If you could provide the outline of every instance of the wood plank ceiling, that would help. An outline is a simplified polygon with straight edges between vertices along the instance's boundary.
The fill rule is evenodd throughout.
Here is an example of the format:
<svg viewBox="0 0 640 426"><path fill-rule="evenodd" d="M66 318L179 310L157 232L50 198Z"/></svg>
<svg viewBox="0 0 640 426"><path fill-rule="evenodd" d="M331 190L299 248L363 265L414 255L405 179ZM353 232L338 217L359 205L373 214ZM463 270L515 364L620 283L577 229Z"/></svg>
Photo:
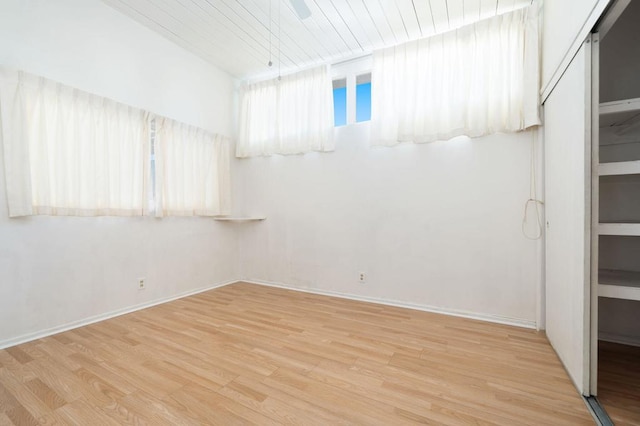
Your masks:
<svg viewBox="0 0 640 426"><path fill-rule="evenodd" d="M277 74L278 67L283 74L318 64L335 62L368 54L377 49L440 33L530 4L530 0L305 0L312 14L309 18L300 21L289 0L102 0L107 4L239 79L256 78ZM267 66L270 56L274 65L271 69Z"/></svg>

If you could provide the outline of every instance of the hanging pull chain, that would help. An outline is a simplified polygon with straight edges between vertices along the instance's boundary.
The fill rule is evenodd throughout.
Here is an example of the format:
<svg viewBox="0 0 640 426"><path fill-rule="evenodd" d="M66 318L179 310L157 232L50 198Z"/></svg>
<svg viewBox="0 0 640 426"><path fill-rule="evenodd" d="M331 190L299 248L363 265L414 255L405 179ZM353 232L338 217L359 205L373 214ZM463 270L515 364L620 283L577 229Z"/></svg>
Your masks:
<svg viewBox="0 0 640 426"><path fill-rule="evenodd" d="M273 64L272 59L272 0L269 0L269 58L268 65L270 68Z"/></svg>

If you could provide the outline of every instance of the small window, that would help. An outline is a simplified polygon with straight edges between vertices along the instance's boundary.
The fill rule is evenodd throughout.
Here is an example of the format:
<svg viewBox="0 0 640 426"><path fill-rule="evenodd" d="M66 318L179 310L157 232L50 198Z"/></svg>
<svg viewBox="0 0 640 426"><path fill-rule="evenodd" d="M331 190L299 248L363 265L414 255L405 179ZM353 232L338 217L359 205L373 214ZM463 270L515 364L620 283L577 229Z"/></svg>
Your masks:
<svg viewBox="0 0 640 426"><path fill-rule="evenodd" d="M333 80L333 91L334 113L334 124L336 127L346 125L347 121L347 98L346 77L345 79Z"/></svg>
<svg viewBox="0 0 640 426"><path fill-rule="evenodd" d="M371 117L371 74L370 73L362 75L356 77L356 122L370 121Z"/></svg>

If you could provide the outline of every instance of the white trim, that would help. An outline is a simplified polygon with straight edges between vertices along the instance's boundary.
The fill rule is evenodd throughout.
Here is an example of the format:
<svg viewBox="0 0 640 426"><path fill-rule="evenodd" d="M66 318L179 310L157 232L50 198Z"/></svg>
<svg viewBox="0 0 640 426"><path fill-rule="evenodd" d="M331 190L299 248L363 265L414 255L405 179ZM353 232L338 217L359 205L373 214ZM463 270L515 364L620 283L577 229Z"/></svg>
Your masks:
<svg viewBox="0 0 640 426"><path fill-rule="evenodd" d="M599 235L629 236L640 236L640 223L600 223L598 226L599 231Z"/></svg>
<svg viewBox="0 0 640 426"><path fill-rule="evenodd" d="M640 336L633 336L621 335L612 333L600 332L599 335L599 340L608 342L640 347Z"/></svg>
<svg viewBox="0 0 640 426"><path fill-rule="evenodd" d="M345 299L360 301L404 308L465 318L531 329L536 329L536 322L534 321L489 314L481 314L462 310L443 308L427 305L421 305L392 300L375 298L318 289L303 289L283 284L259 280L242 279L240 280L232 280L189 291L172 296L89 317L47 329L0 341L0 350L88 325L179 299L222 287L239 282L278 288Z"/></svg>
<svg viewBox="0 0 640 426"><path fill-rule="evenodd" d="M213 285L189 291L175 295L116 310L57 326L47 329L0 341L0 350L63 332L106 320L115 317L158 305L200 293L226 286L238 282L238 280L233 280L225 282L214 284Z"/></svg>
<svg viewBox="0 0 640 426"><path fill-rule="evenodd" d="M598 292L599 262L599 234L596 232L600 216L599 207L600 194L599 192L600 178L598 174L599 167L600 121L599 109L600 75L600 34L591 34L591 83L590 87L591 93L590 113L591 123L591 130L590 139L586 140L590 155L590 183L591 205L589 230L588 234L590 238L590 250L589 254L590 262L589 292L590 298L587 308L590 316L589 333L588 337L589 355L588 379L589 385L589 395L597 395L598 375L598 347L597 342L599 314L598 305L599 301Z"/></svg>
<svg viewBox="0 0 640 426"><path fill-rule="evenodd" d="M597 277L592 281L591 273L592 269L592 242L591 238L592 232L592 193L589 189L592 184L592 170L593 166L592 155L592 133L598 131L598 122L593 122L593 113L597 108L599 100L598 92L594 94L594 89L598 87L599 80L594 83L593 52L599 53L599 49L593 45L598 42L598 35L589 33L585 42L585 102L585 137L584 149L585 169L584 180L586 189L584 210L585 214L584 223L585 235L583 272L585 276L583 310L584 314L583 325L583 346L582 350L584 362L582 368L582 395L590 397L592 354L592 328L597 328L596 323L592 323L592 314L598 313L591 310L594 298L597 307L597 297L591 294L597 283ZM595 68L595 77L599 76L599 68Z"/></svg>
<svg viewBox="0 0 640 426"><path fill-rule="evenodd" d="M542 227L540 242L538 246L539 275L538 284L536 291L537 298L536 302L537 306L537 310L536 327L537 331L541 331L546 330L546 229L544 224L546 224L546 210L544 207L541 211L542 215L541 219ZM545 148L544 132L542 128L538 128L534 131L538 134L538 151L534 154L539 156L535 163L540 166L539 175L543 178L539 189L540 193L538 196L540 200L545 200L546 193L545 192ZM543 106L541 109L541 117L544 124L544 118L545 110Z"/></svg>
<svg viewBox="0 0 640 426"><path fill-rule="evenodd" d="M285 284L253 279L243 279L241 282L296 291L300 292L327 296L378 304L398 307L453 316L495 323L531 329L536 329L536 324L534 320L527 320L490 314L483 314L461 310L409 303L393 300L370 297L325 290L308 288L298 288Z"/></svg>
<svg viewBox="0 0 640 426"><path fill-rule="evenodd" d="M597 30L600 35L600 39L603 40L606 35L620 17L624 11L628 6L631 2L631 0L618 0L613 3L611 8L608 12L604 17L602 21L598 26Z"/></svg>
<svg viewBox="0 0 640 426"><path fill-rule="evenodd" d="M600 103L599 106L599 114L604 115L620 113L625 112L634 112L640 110L640 98L633 98Z"/></svg>
<svg viewBox="0 0 640 426"><path fill-rule="evenodd" d="M562 60L553 73L541 92L541 103L544 104L551 93L580 49L585 40L598 21L605 10L610 0L599 0L596 4L582 27L574 39L573 43L565 54Z"/></svg>
<svg viewBox="0 0 640 426"><path fill-rule="evenodd" d="M640 174L640 160L635 160L631 161L608 163L603 163L599 164L598 168L598 172L599 176L629 175L632 174Z"/></svg>
<svg viewBox="0 0 640 426"><path fill-rule="evenodd" d="M618 299L640 301L640 287L632 287L630 286L618 285L600 284L598 287L598 296L603 297Z"/></svg>

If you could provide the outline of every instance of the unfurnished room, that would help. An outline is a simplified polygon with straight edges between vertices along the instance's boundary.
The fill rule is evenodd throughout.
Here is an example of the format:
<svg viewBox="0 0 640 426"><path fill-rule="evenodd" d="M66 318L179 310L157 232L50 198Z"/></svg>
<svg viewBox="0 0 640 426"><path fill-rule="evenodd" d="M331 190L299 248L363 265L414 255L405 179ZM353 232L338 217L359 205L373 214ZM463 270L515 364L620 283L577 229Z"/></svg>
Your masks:
<svg viewBox="0 0 640 426"><path fill-rule="evenodd" d="M0 0L0 425L409 425L640 425L640 0Z"/></svg>

